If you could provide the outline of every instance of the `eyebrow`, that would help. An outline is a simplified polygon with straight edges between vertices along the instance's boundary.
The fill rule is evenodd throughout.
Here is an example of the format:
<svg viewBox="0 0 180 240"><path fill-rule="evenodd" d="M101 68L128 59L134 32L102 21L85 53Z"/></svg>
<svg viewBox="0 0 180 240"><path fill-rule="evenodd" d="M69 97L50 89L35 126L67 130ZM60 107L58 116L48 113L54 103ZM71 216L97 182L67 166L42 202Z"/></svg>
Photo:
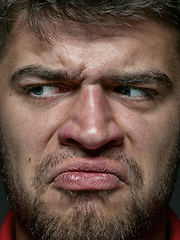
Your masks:
<svg viewBox="0 0 180 240"><path fill-rule="evenodd" d="M73 79L73 78L72 74L68 74L68 72L61 70L55 71L57 70L47 69L43 68L43 67L31 65L18 70L14 72L12 76L10 78L12 82L15 82L20 80L24 78L30 77L34 77L50 81L61 81L65 82L68 80Z"/></svg>
<svg viewBox="0 0 180 240"><path fill-rule="evenodd" d="M172 81L165 73L155 69L156 70L150 71L130 72L115 72L108 74L103 75L101 78L104 83L107 79L113 83L125 85L128 84L132 85L137 84L150 83L150 84L154 83L166 88L172 89L173 85ZM14 72L12 76L10 78L12 82L15 82L27 77L35 77L49 81L55 81L59 82L64 83L70 82L76 84L80 78L81 72L75 73L74 74L63 70L59 70L45 69L44 67L31 65L18 70Z"/></svg>
<svg viewBox="0 0 180 240"><path fill-rule="evenodd" d="M138 84L148 83L150 84L154 83L158 85L163 87L167 87L172 89L173 85L173 83L172 81L165 73L158 70L154 70L152 71L146 71L129 73L127 72L119 74L112 74L108 77L113 80L112 81L117 83L126 85L127 84L133 84L131 85Z"/></svg>

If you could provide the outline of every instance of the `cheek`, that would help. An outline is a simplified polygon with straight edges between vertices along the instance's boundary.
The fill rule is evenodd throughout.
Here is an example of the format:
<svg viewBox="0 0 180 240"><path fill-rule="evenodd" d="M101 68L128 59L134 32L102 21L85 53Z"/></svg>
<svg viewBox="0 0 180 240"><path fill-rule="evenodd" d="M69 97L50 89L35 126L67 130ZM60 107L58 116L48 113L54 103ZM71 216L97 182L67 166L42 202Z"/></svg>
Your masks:
<svg viewBox="0 0 180 240"><path fill-rule="evenodd" d="M179 124L178 117L173 113L169 113L165 115L159 114L151 116L145 115L140 116L134 115L133 117L129 117L126 123L126 130L125 150L127 154L132 154L131 156L140 166L144 172L145 179L150 185L153 181L152 180L156 179L158 175L162 172L164 172L169 161L173 159L176 154L175 149L177 144L179 132Z"/></svg>
<svg viewBox="0 0 180 240"><path fill-rule="evenodd" d="M31 183L34 176L35 167L40 161L43 157L59 148L58 133L58 129L60 125L64 120L66 115L65 110L61 106L38 110L34 108L35 109L30 109L25 106L20 102L13 105L13 101L14 102L18 100L14 99L12 101L8 101L5 106L0 106L1 113L0 117L2 133L4 137L6 146L10 157L11 163L16 171L20 176L23 180L23 181L27 186Z"/></svg>
<svg viewBox="0 0 180 240"><path fill-rule="evenodd" d="M14 105L9 103L10 107L7 107L5 111L1 111L2 114L0 115L1 129L4 140L8 154L10 159L10 163L13 169L15 169L14 174L15 180L20 174L20 178L24 179L25 184L27 187L32 180L34 171L34 167L38 164L39 159L43 158L43 152L46 148L53 134L52 131L55 129L51 127L52 123L49 118L43 118L42 114L36 114L36 116L32 115L27 109L23 108L11 107Z"/></svg>
<svg viewBox="0 0 180 240"><path fill-rule="evenodd" d="M29 109L21 103L14 105L14 107L12 103L5 107L5 111L0 111L4 113L0 117L2 131L5 138L5 140L8 144L8 148L17 153L17 152L21 155L31 155L35 154L36 157L40 157L42 153L47 146L49 142L56 132L59 125L63 121L60 115L64 115L61 110L61 114L56 114L56 110L52 109L53 110L41 110L39 111L35 109Z"/></svg>

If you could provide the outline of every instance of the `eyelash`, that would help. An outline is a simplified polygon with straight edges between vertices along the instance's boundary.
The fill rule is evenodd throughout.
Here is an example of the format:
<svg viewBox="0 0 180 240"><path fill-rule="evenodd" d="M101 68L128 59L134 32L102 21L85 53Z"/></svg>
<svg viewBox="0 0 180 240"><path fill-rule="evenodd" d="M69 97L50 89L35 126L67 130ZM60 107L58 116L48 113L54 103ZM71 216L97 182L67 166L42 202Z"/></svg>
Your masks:
<svg viewBox="0 0 180 240"><path fill-rule="evenodd" d="M69 91L69 89L63 86L53 85L47 85L49 84L45 85L37 84L38 85L34 85L26 86L24 90L25 94L31 95L36 98L45 98L47 97L42 97L40 96L42 95L33 93L33 90L40 88L39 91L40 93L40 90L46 87L53 88L60 91L57 92L57 94L61 94ZM49 94L52 96L55 94ZM62 91L60 90L63 89Z"/></svg>
<svg viewBox="0 0 180 240"><path fill-rule="evenodd" d="M127 100L135 101L139 102L145 101L156 100L156 99L158 95L157 91L154 90L149 88L138 87L130 85L117 85L119 86L115 86L112 88L106 86L107 89L111 89L114 93ZM64 94L70 91L71 89L65 86L60 86L57 84L36 84L32 85L29 85L24 87L24 93L28 96L35 99L40 100L53 99L56 97L65 96ZM39 90L40 93L42 87L43 93L41 94L37 94L32 92L37 88L41 88ZM46 86L47 87L52 88L52 92L47 89L43 90ZM135 96L131 96L134 95L135 93Z"/></svg>
<svg viewBox="0 0 180 240"><path fill-rule="evenodd" d="M124 97L135 98L135 99L140 98L144 98L142 97L146 98L149 97L153 99L155 99L156 98L158 94L157 91L154 90L149 88L136 87L132 86L125 85L122 85L114 87L113 91L118 94L124 95ZM134 96L136 97L126 96L129 94L127 93L133 90L134 91L139 91L143 94L144 92L144 96Z"/></svg>

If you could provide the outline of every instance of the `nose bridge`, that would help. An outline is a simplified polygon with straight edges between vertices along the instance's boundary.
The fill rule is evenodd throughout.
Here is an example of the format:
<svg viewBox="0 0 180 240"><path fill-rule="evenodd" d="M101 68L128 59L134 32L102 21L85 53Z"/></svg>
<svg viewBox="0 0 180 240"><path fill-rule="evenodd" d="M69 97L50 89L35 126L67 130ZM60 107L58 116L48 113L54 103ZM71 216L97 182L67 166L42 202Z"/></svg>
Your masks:
<svg viewBox="0 0 180 240"><path fill-rule="evenodd" d="M108 97L101 84L83 84L80 88L75 95L73 99L69 116L65 122L60 126L58 138L62 145L72 145L81 146L87 149L97 149L105 145L110 144L116 145L121 144L124 138L124 134L118 124L114 121L113 116L109 102Z"/></svg>
<svg viewBox="0 0 180 240"><path fill-rule="evenodd" d="M102 131L106 124L108 123L110 115L110 109L109 107L107 98L101 86L97 84L91 84L93 85L86 86L82 86L80 93L77 96L75 104L74 113L74 119L80 127L87 131L87 133L92 134L97 134L99 128Z"/></svg>

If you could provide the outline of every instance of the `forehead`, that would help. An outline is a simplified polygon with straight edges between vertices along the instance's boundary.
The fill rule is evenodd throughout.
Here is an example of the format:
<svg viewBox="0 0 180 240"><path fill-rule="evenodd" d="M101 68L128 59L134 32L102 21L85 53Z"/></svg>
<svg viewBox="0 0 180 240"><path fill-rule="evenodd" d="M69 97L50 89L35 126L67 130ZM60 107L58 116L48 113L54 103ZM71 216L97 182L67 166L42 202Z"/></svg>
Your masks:
<svg viewBox="0 0 180 240"><path fill-rule="evenodd" d="M69 71L81 68L97 69L99 66L104 72L106 67L112 70L117 69L120 71L150 70L158 66L159 70L164 70L168 76L176 69L175 65L179 64L179 59L177 51L174 30L167 26L158 23L151 19L128 25L124 25L117 28L111 28L100 26L76 23L56 24L56 27L52 30L56 33L50 37L50 42L42 41L34 34L27 24L18 23L12 34L11 41L6 55L6 59L11 62L10 67L14 69L21 68L25 65L30 65L34 64L43 65L47 65L51 68L64 68Z"/></svg>

